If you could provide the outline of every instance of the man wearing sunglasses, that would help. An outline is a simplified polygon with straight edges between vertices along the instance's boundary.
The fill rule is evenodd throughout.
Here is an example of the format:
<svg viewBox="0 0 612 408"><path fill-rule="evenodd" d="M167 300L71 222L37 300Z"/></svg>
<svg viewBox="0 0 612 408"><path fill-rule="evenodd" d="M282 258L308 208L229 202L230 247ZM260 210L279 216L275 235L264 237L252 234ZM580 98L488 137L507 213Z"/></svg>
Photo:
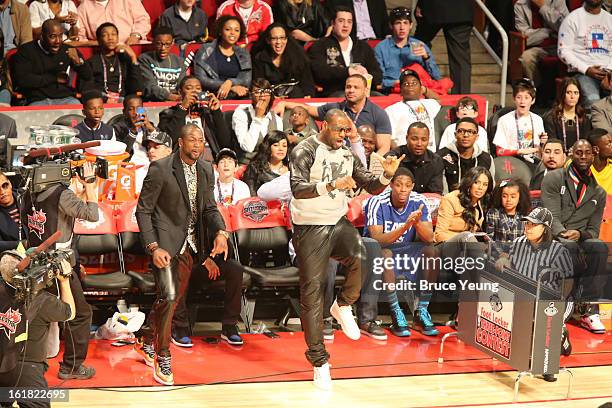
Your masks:
<svg viewBox="0 0 612 408"><path fill-rule="evenodd" d="M491 174L495 174L495 170L493 160L489 153L483 150L476 142L478 138L478 124L473 118L465 117L457 120L455 131L455 141L435 153L440 156L444 164L444 192L445 194L458 188L462 176L466 174L469 169L473 167L484 167L488 169Z"/></svg>
<svg viewBox="0 0 612 408"><path fill-rule="evenodd" d="M306 357L314 368L314 383L318 388L331 389L331 379L328 361L329 357L323 342L324 295L327 279L327 268L330 257L338 260L347 270L345 283L329 312L338 321L347 337L356 340L361 336L350 307L359 298L362 279L362 265L365 259L365 251L357 229L347 220L348 193L356 187L362 187L374 194L381 192L390 182L404 156L383 158L376 154L383 168L383 174L377 177L364 168L344 143L346 134L352 132L353 125L346 113L339 109L331 109L325 116L324 130L316 137L312 137L298 144L292 152L290 161L292 200L290 206L294 229L293 242L300 274L300 289L301 319L307 346Z"/></svg>
<svg viewBox="0 0 612 408"><path fill-rule="evenodd" d="M411 25L411 10L405 7L397 7L391 11L389 22L392 32L392 36L388 37L377 45L375 49L375 55L383 73L382 85L383 87L383 93L389 93L399 82L402 68L416 63L422 66L432 79L438 80L442 77L440 71L434 60L431 50L422 42L414 38L410 38Z"/></svg>
<svg viewBox="0 0 612 408"><path fill-rule="evenodd" d="M16 196L11 181L0 170L0 253L7 250L12 250L16 249L19 243L19 210L17 206ZM25 230L22 230L22 239L25 239L26 235Z"/></svg>

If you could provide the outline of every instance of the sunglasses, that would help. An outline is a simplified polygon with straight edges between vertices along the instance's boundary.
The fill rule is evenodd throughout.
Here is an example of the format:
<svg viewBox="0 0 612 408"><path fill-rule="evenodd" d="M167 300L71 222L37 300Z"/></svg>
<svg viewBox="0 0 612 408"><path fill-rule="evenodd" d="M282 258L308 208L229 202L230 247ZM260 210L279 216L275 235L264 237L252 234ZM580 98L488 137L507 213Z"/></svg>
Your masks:
<svg viewBox="0 0 612 408"><path fill-rule="evenodd" d="M404 17L410 20L412 14L411 10L405 7L400 7L393 9L390 14L390 17L397 19Z"/></svg>
<svg viewBox="0 0 612 408"><path fill-rule="evenodd" d="M0 185L0 189L6 190L11 188L11 183L8 181L5 182Z"/></svg>
<svg viewBox="0 0 612 408"><path fill-rule="evenodd" d="M252 94L259 96L266 95L270 95L273 93L271 89L257 89L252 91Z"/></svg>
<svg viewBox="0 0 612 408"><path fill-rule="evenodd" d="M352 128L350 127L345 127L347 128L331 126L330 125L329 129L335 132L342 133L342 132L346 133L350 133L352 130Z"/></svg>
<svg viewBox="0 0 612 408"><path fill-rule="evenodd" d="M458 107L459 109L474 110L475 110L475 106L472 104L459 104Z"/></svg>

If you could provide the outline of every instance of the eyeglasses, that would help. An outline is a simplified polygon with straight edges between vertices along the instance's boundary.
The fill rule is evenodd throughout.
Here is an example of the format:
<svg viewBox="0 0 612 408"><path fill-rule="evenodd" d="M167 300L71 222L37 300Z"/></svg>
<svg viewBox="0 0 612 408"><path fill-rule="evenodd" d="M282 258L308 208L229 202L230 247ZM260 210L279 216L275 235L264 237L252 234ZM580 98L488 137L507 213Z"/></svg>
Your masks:
<svg viewBox="0 0 612 408"><path fill-rule="evenodd" d="M272 91L273 90L265 88L267 89L256 89L252 91L252 94L258 96L272 95Z"/></svg>
<svg viewBox="0 0 612 408"><path fill-rule="evenodd" d="M11 183L7 181L5 182L0 185L0 189L5 190L10 189L11 187Z"/></svg>
<svg viewBox="0 0 612 408"><path fill-rule="evenodd" d="M457 134L461 134L473 136L479 133L478 132L477 130L459 128L454 132Z"/></svg>
<svg viewBox="0 0 612 408"><path fill-rule="evenodd" d="M459 104L458 107L458 109L475 110L475 106L472 104Z"/></svg>
<svg viewBox="0 0 612 408"><path fill-rule="evenodd" d="M342 133L343 131L346 135L346 133L350 133L352 130L352 128L350 127L342 128L344 127L329 126L329 129L334 132Z"/></svg>
<svg viewBox="0 0 612 408"><path fill-rule="evenodd" d="M172 42L166 43L168 42L155 42L155 46L159 48L169 48L171 47L173 43Z"/></svg>
<svg viewBox="0 0 612 408"><path fill-rule="evenodd" d="M271 42L275 42L279 41L282 42L287 41L287 37L286 36L283 36L279 37L271 37L270 40Z"/></svg>

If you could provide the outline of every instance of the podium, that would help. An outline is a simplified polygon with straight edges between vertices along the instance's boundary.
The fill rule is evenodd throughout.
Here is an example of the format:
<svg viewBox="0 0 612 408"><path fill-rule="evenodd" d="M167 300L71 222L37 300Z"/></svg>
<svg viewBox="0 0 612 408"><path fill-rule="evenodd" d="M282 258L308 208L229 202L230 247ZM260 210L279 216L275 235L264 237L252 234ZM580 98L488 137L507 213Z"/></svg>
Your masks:
<svg viewBox="0 0 612 408"><path fill-rule="evenodd" d="M443 363L444 342L450 337L458 337L461 341L510 366L520 372L515 380L514 401L517 400L520 382L525 376L566 373L569 379L567 397L571 395L572 372L560 367L561 338L565 303L562 291L564 281L561 280L560 289L556 290L542 284L542 280L534 281L514 270L507 268L500 272L496 271L493 265L489 264L487 269L468 280L476 282L476 287L485 288L477 291L464 291L460 294L457 331L443 335L438 363Z"/></svg>

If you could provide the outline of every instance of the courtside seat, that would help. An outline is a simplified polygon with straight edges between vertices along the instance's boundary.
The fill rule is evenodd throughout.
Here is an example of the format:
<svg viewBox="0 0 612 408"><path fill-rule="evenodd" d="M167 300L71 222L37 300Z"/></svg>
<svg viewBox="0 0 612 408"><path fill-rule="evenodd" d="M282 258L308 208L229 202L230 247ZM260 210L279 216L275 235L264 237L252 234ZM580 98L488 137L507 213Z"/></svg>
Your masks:
<svg viewBox="0 0 612 408"><path fill-rule="evenodd" d="M99 219L96 223L76 219L74 228L76 247L81 260L87 260L83 264L83 272L81 278L84 291L89 292L113 294L117 292L126 292L132 288L132 278L124 273L123 263L114 215L114 209L110 204L103 202L98 202ZM115 262L106 263L105 258L113 258L114 254L117 254L119 272ZM95 263L89 263L90 259L96 259Z"/></svg>
<svg viewBox="0 0 612 408"><path fill-rule="evenodd" d="M246 272L252 276L254 285L263 288L296 287L299 282L298 269L291 265L288 250L288 245L291 238L288 207L278 201L266 202L256 197L252 197L240 201L233 206L229 208L233 230L238 250L238 259L245 267Z"/></svg>

